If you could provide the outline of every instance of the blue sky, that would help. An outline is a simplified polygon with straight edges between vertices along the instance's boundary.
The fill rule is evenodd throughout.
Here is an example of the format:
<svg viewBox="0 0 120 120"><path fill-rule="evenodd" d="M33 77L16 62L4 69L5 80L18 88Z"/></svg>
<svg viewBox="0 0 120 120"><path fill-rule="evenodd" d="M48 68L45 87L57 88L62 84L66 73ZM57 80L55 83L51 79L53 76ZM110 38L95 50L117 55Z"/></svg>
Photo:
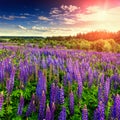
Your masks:
<svg viewBox="0 0 120 120"><path fill-rule="evenodd" d="M0 0L0 36L50 36L75 35L80 32L85 32L97 30L104 30L115 31L119 30L120 26L119 19L120 21L120 1L118 0L65 0Z"/></svg>

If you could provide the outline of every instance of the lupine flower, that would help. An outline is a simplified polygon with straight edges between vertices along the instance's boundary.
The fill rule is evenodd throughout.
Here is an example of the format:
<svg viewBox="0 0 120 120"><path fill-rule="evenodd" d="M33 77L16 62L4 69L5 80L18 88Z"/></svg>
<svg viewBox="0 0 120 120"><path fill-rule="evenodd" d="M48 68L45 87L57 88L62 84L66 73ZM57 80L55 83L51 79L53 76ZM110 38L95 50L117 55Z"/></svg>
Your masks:
<svg viewBox="0 0 120 120"><path fill-rule="evenodd" d="M99 102L98 108L100 120L104 120L105 118L105 108L104 103L100 102Z"/></svg>
<svg viewBox="0 0 120 120"><path fill-rule="evenodd" d="M4 67L2 62L0 62L0 82L3 82L4 78Z"/></svg>
<svg viewBox="0 0 120 120"><path fill-rule="evenodd" d="M67 76L66 76L69 83L72 84L72 80L71 76L69 72L67 72Z"/></svg>
<svg viewBox="0 0 120 120"><path fill-rule="evenodd" d="M27 65L23 63L25 62L22 62L22 60L20 60L19 67L20 71L19 76L20 81L21 80L24 85L25 85L28 79L28 72L30 71L26 71L29 69L27 69Z"/></svg>
<svg viewBox="0 0 120 120"><path fill-rule="evenodd" d="M100 82L103 86L104 84L104 74L103 72L100 79Z"/></svg>
<svg viewBox="0 0 120 120"><path fill-rule="evenodd" d="M69 96L69 102L70 114L73 115L74 113L74 96L72 90Z"/></svg>
<svg viewBox="0 0 120 120"><path fill-rule="evenodd" d="M58 97L59 101L59 104L64 104L64 90L62 86L59 90L59 99Z"/></svg>
<svg viewBox="0 0 120 120"><path fill-rule="evenodd" d="M38 71L38 81L36 90L36 94L39 99L41 99L43 89L46 94L46 79L41 71Z"/></svg>
<svg viewBox="0 0 120 120"><path fill-rule="evenodd" d="M88 80L89 87L91 87L93 82L93 73L91 68L89 66L88 73L88 78L89 82Z"/></svg>
<svg viewBox="0 0 120 120"><path fill-rule="evenodd" d="M66 120L67 115L66 112L66 108L64 107L62 107L62 110L59 115L58 120Z"/></svg>
<svg viewBox="0 0 120 120"><path fill-rule="evenodd" d="M53 101L55 104L56 96L56 88L55 83L52 83L50 91L50 109L52 106Z"/></svg>
<svg viewBox="0 0 120 120"><path fill-rule="evenodd" d="M119 77L117 73L116 73L112 76L111 77L111 81L114 81L114 89L117 89L118 87Z"/></svg>
<svg viewBox="0 0 120 120"><path fill-rule="evenodd" d="M88 112L86 104L82 110L82 120L88 120Z"/></svg>
<svg viewBox="0 0 120 120"><path fill-rule="evenodd" d="M46 62L44 57L42 60L42 68L45 69L47 68Z"/></svg>
<svg viewBox="0 0 120 120"><path fill-rule="evenodd" d="M97 81L98 77L98 73L96 69L95 69L93 73L93 76Z"/></svg>
<svg viewBox="0 0 120 120"><path fill-rule="evenodd" d="M35 67L31 62L29 65L29 70L28 68L29 72L29 75L33 75L31 74L35 73Z"/></svg>
<svg viewBox="0 0 120 120"><path fill-rule="evenodd" d="M17 113L18 115L22 115L22 113L24 105L24 100L23 96L20 96L20 102L18 108L18 112Z"/></svg>
<svg viewBox="0 0 120 120"><path fill-rule="evenodd" d="M105 81L104 92L104 99L106 105L108 101L108 99L110 88L110 79L109 78Z"/></svg>
<svg viewBox="0 0 120 120"><path fill-rule="evenodd" d="M56 95L55 100L55 104L59 104L59 88L60 87L56 86Z"/></svg>
<svg viewBox="0 0 120 120"><path fill-rule="evenodd" d="M55 103L53 101L51 111L51 120L54 120L54 116L55 108Z"/></svg>
<svg viewBox="0 0 120 120"><path fill-rule="evenodd" d="M1 111L2 107L4 100L3 92L1 92L0 95L0 109Z"/></svg>
<svg viewBox="0 0 120 120"><path fill-rule="evenodd" d="M9 73L8 74L9 76L12 70L12 66L11 59L7 58L8 59L5 59L3 64L5 68L5 72Z"/></svg>
<svg viewBox="0 0 120 120"><path fill-rule="evenodd" d="M49 105L47 105L46 111L46 115L45 120L51 120L51 113Z"/></svg>
<svg viewBox="0 0 120 120"><path fill-rule="evenodd" d="M118 119L119 120L120 118L120 95L117 94L117 96L115 98L114 104L111 108L111 115L110 115L112 119Z"/></svg>
<svg viewBox="0 0 120 120"><path fill-rule="evenodd" d="M98 90L98 102L102 101L103 103L104 101L104 93L102 84L100 84Z"/></svg>
<svg viewBox="0 0 120 120"><path fill-rule="evenodd" d="M94 120L99 120L99 116L98 109L97 107L96 110L94 112Z"/></svg>
<svg viewBox="0 0 120 120"><path fill-rule="evenodd" d="M73 65L72 60L71 58L67 60L67 66L70 73L72 73L73 69Z"/></svg>
<svg viewBox="0 0 120 120"><path fill-rule="evenodd" d="M35 95L33 93L32 98L29 104L26 114L27 117L30 116L31 113L36 111L35 102Z"/></svg>
<svg viewBox="0 0 120 120"><path fill-rule="evenodd" d="M78 84L77 93L79 100L81 98L83 86L82 85L82 81L78 81Z"/></svg>
<svg viewBox="0 0 120 120"><path fill-rule="evenodd" d="M98 105L98 108L95 110L94 115L94 120L105 120L105 107L103 102L101 100Z"/></svg>
<svg viewBox="0 0 120 120"><path fill-rule="evenodd" d="M43 120L44 118L44 114L46 106L46 95L44 90L43 89L42 94L40 101L39 110L38 120Z"/></svg>
<svg viewBox="0 0 120 120"><path fill-rule="evenodd" d="M12 91L14 86L14 81L15 73L15 69L13 69L11 73L10 78L9 80L6 80L6 88L9 95Z"/></svg>

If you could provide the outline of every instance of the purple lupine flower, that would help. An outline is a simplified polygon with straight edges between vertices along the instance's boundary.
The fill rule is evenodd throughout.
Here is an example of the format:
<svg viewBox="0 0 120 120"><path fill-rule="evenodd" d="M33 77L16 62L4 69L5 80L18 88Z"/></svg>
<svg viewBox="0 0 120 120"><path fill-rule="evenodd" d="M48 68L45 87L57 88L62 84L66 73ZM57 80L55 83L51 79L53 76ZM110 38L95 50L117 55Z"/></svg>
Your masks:
<svg viewBox="0 0 120 120"><path fill-rule="evenodd" d="M42 68L45 69L47 68L47 65L44 57L42 60Z"/></svg>
<svg viewBox="0 0 120 120"><path fill-rule="evenodd" d="M26 84L27 80L27 75L24 64L22 63L20 63L20 69L19 78L24 85Z"/></svg>
<svg viewBox="0 0 120 120"><path fill-rule="evenodd" d="M45 120L51 120L51 113L49 105L47 105L46 111L46 115Z"/></svg>
<svg viewBox="0 0 120 120"><path fill-rule="evenodd" d="M74 96L72 90L69 96L69 102L70 114L73 115L74 113Z"/></svg>
<svg viewBox="0 0 120 120"><path fill-rule="evenodd" d="M62 110L59 115L58 120L66 120L67 115L66 112L66 108L64 107L62 107Z"/></svg>
<svg viewBox="0 0 120 120"><path fill-rule="evenodd" d="M3 82L4 80L4 73L5 75L4 70L4 64L3 66L2 62L0 62L0 82Z"/></svg>
<svg viewBox="0 0 120 120"><path fill-rule="evenodd" d="M29 66L27 60L26 60L22 62L22 60L20 60L19 67L20 71L19 76L20 81L21 80L24 85L25 85L28 79L29 73Z"/></svg>
<svg viewBox="0 0 120 120"><path fill-rule="evenodd" d="M73 63L71 58L67 60L67 66L70 73L74 72L73 71Z"/></svg>
<svg viewBox="0 0 120 120"><path fill-rule="evenodd" d="M11 59L7 58L8 59L5 59L3 64L4 64L6 74L7 72L9 76L12 70L12 66Z"/></svg>
<svg viewBox="0 0 120 120"><path fill-rule="evenodd" d="M29 65L29 70L28 68L29 72L29 75L33 75L31 74L35 73L35 67L31 62Z"/></svg>
<svg viewBox="0 0 120 120"><path fill-rule="evenodd" d="M55 104L56 96L56 88L55 83L53 83L51 84L50 95L50 109L52 106L53 101Z"/></svg>
<svg viewBox="0 0 120 120"><path fill-rule="evenodd" d="M53 101L51 111L51 120L54 120L54 116L55 108L55 103Z"/></svg>
<svg viewBox="0 0 120 120"><path fill-rule="evenodd" d="M97 107L96 110L94 112L94 119L92 120L99 120L99 116L98 109Z"/></svg>
<svg viewBox="0 0 120 120"><path fill-rule="evenodd" d="M82 110L82 120L88 120L88 112L86 104Z"/></svg>
<svg viewBox="0 0 120 120"><path fill-rule="evenodd" d="M102 101L103 103L104 101L104 93L102 84L100 84L98 90L98 102Z"/></svg>
<svg viewBox="0 0 120 120"><path fill-rule="evenodd" d="M105 107L103 102L101 100L98 105L98 108L95 110L94 115L94 120L105 120Z"/></svg>
<svg viewBox="0 0 120 120"><path fill-rule="evenodd" d="M40 71L38 71L38 81L36 90L36 94L39 99L41 99L42 93L43 89L46 95L46 79L42 72Z"/></svg>
<svg viewBox="0 0 120 120"><path fill-rule="evenodd" d="M108 99L110 88L110 79L108 77L106 81L105 80L104 93L104 99L106 105L108 101Z"/></svg>
<svg viewBox="0 0 120 120"><path fill-rule="evenodd" d="M111 81L115 82L114 83L114 89L117 89L118 88L119 76L116 72L112 77L111 75Z"/></svg>
<svg viewBox="0 0 120 120"><path fill-rule="evenodd" d="M2 107L4 100L3 92L1 92L0 95L0 109L1 111Z"/></svg>
<svg viewBox="0 0 120 120"><path fill-rule="evenodd" d="M31 113L36 111L35 102L35 95L33 93L32 98L29 104L26 114L27 117L30 116Z"/></svg>
<svg viewBox="0 0 120 120"><path fill-rule="evenodd" d="M118 119L119 120L120 118L120 95L118 93L117 96L115 98L114 104L111 108L111 117L114 119Z"/></svg>
<svg viewBox="0 0 120 120"><path fill-rule="evenodd" d="M40 101L39 108L38 120L43 120L45 116L44 115L45 110L46 106L46 95L44 90L43 89L42 94Z"/></svg>
<svg viewBox="0 0 120 120"><path fill-rule="evenodd" d="M88 83L89 87L91 87L93 82L93 73L91 67L89 67L88 72L88 81L89 79Z"/></svg>
<svg viewBox="0 0 120 120"><path fill-rule="evenodd" d="M78 98L80 99L82 95L82 91L83 87L82 85L82 81L78 81L78 85L77 92Z"/></svg>
<svg viewBox="0 0 120 120"><path fill-rule="evenodd" d="M20 115L22 115L22 113L24 105L24 97L22 96L20 96L20 102L18 108L17 114Z"/></svg>
<svg viewBox="0 0 120 120"><path fill-rule="evenodd" d="M104 84L104 74L103 72L100 79L100 82L103 86Z"/></svg>
<svg viewBox="0 0 120 120"><path fill-rule="evenodd" d="M61 87L59 90L59 104L64 104L64 90L62 86Z"/></svg>
<svg viewBox="0 0 120 120"><path fill-rule="evenodd" d="M56 86L56 95L55 100L55 104L59 104L59 88L60 87Z"/></svg>
<svg viewBox="0 0 120 120"><path fill-rule="evenodd" d="M71 75L68 71L67 73L67 76L66 76L69 83L72 84L72 80Z"/></svg>
<svg viewBox="0 0 120 120"><path fill-rule="evenodd" d="M15 70L14 67L10 75L10 79L8 80L6 80L6 88L9 95L12 91L14 86L14 80L15 74Z"/></svg>
<svg viewBox="0 0 120 120"><path fill-rule="evenodd" d="M96 69L93 71L93 76L97 81L98 77L98 73Z"/></svg>
<svg viewBox="0 0 120 120"><path fill-rule="evenodd" d="M98 108L100 120L104 120L105 118L105 107L103 102L100 102L98 106Z"/></svg>

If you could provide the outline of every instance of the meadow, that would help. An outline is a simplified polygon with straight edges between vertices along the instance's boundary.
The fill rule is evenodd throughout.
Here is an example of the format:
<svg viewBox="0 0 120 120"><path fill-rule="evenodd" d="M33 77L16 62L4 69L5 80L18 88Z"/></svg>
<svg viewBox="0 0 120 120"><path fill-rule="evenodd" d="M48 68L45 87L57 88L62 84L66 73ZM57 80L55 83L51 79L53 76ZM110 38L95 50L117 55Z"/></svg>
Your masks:
<svg viewBox="0 0 120 120"><path fill-rule="evenodd" d="M106 53L105 51L101 52L87 50L69 49L63 47L50 47L48 46L41 48L39 46L23 45L12 45L13 43L8 45L0 44L0 119L3 120L52 120L101 120L120 120L120 57L120 53L108 51Z"/></svg>

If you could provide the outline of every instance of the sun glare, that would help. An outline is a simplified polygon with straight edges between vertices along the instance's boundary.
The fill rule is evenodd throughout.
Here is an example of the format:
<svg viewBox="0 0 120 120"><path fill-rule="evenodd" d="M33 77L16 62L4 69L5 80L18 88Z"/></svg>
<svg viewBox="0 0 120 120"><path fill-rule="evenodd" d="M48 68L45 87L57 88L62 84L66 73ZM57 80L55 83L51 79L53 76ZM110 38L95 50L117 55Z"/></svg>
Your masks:
<svg viewBox="0 0 120 120"><path fill-rule="evenodd" d="M98 12L96 18L97 16L98 20L103 21L107 19L108 17L107 12L105 11L100 11Z"/></svg>

